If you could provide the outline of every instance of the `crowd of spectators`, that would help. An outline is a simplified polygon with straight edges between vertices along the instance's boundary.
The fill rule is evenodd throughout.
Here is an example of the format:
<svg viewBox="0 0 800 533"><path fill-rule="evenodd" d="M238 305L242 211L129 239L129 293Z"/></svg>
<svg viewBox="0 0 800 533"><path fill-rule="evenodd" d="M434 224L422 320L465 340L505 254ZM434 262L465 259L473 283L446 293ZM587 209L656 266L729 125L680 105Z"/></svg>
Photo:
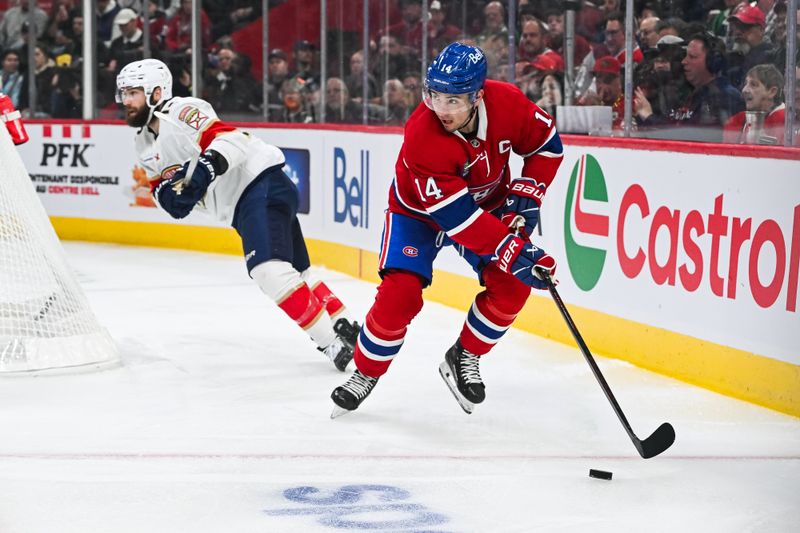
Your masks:
<svg viewBox="0 0 800 533"><path fill-rule="evenodd" d="M326 81L321 79L318 44L300 38L288 49L274 48L269 53L266 91L254 74L253 59L235 47L232 35L261 17L261 0L203 0L201 4L202 94L224 117L298 123L324 122L401 126L421 100L422 50L427 50L426 64L448 43L457 40L480 46L487 55L490 78L514 82L533 101L555 116L565 101L565 12L561 0L518 0L515 31L517 46L510 54L507 2L494 0L428 0L428 25L423 29L422 0L389 0L388 24L371 35L367 64L360 39L352 39L328 60ZM800 108L800 89L793 95L783 95L785 66L788 59L799 79L798 57L787 58L787 16L800 20L800 11L788 14L785 0L652 0L635 2L635 20L633 114L629 127L635 136L743 143L783 144L785 98L795 98L795 109ZM27 0L1 0L0 45L2 52L2 91L10 96L18 108L35 117L76 118L81 117L84 13L81 0L38 1L31 29ZM147 6L150 54L171 66L177 96L191 95L191 0L98 0L95 21L97 36L97 103L100 117L117 118L119 111L114 101L115 76L127 62L145 57L142 4ZM625 23L620 0L583 1L575 17L573 106L610 106L613 131L624 129ZM36 103L28 102L28 32L36 32L35 63ZM299 0L272 0L269 8Z"/></svg>

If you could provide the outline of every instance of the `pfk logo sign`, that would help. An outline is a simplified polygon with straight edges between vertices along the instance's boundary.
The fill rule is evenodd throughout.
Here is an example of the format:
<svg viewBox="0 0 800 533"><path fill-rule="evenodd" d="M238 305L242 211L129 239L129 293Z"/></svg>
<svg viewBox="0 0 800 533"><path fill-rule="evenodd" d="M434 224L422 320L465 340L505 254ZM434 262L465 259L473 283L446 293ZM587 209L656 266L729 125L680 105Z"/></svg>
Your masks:
<svg viewBox="0 0 800 533"><path fill-rule="evenodd" d="M86 158L87 149L93 148L95 144L85 141L91 137L91 125L76 126L74 131L72 125L62 125L60 129L62 138L67 142L48 142L54 137L52 125L44 125L42 137L49 140L42 143L42 156L39 164L43 167L54 167L88 168L89 164ZM70 142L74 139L77 141L78 133L80 133L80 142Z"/></svg>
<svg viewBox="0 0 800 533"><path fill-rule="evenodd" d="M576 285L585 291L591 290L598 282L604 267L607 251L603 249L582 244L586 239L580 237L593 236L607 239L609 235L609 216L596 211L596 202L608 203L608 195L604 176L601 167L594 157L588 154L582 156L573 168L568 187L564 220L566 256L569 268Z"/></svg>

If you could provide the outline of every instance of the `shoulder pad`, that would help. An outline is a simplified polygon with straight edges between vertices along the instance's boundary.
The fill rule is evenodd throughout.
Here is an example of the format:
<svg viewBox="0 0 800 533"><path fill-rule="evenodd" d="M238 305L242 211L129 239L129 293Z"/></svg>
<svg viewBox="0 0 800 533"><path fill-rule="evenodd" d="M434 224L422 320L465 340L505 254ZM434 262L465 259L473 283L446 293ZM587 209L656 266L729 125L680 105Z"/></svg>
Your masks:
<svg viewBox="0 0 800 533"><path fill-rule="evenodd" d="M190 97L184 98L175 98L171 100L169 109L165 111L176 121L185 124L190 128L197 131L202 131L218 118L211 105L202 99Z"/></svg>

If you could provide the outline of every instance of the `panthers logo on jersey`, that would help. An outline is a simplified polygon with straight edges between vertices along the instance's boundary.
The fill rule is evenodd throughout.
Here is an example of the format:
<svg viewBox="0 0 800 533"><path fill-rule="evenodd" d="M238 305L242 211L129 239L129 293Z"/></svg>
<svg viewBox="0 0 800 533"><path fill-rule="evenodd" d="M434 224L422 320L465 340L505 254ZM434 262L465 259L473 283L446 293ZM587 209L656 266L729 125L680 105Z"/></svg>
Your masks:
<svg viewBox="0 0 800 533"><path fill-rule="evenodd" d="M208 115L201 112L197 107L189 105L184 107L179 113L178 118L181 121L185 123L194 129L201 130L209 119Z"/></svg>

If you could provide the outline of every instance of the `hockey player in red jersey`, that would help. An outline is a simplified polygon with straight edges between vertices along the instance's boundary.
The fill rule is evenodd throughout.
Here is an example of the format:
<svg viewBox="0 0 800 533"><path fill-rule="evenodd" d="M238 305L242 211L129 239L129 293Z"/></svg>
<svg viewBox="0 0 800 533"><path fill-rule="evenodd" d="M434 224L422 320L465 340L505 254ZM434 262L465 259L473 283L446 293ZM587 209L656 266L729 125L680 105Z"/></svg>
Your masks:
<svg viewBox="0 0 800 533"><path fill-rule="evenodd" d="M561 141L551 117L528 99L512 84L486 80L486 59L480 48L455 42L444 49L428 68L424 86L423 102L408 119L390 193L381 246L379 269L382 280L359 336L354 357L357 369L348 381L333 391L332 398L337 407L332 416L356 409L386 371L402 345L408 326L423 306L422 290L431 283L434 258L443 246L454 245L475 270L485 289L477 295L455 344L447 352L439 371L466 413L485 399L485 388L479 373L479 358L489 352L513 322L529 296L530 288L546 288L537 270L553 274L556 261L528 240L538 222L540 204L563 158ZM511 176L508 161L512 150L524 158L521 177ZM515 220L525 220L521 236L509 231Z"/></svg>
<svg viewBox="0 0 800 533"><path fill-rule="evenodd" d="M359 326L348 319L345 307L326 285L311 274L309 256L297 215L298 203L297 188L283 170L286 158L280 149L221 121L209 103L195 97L172 97L172 77L165 63L155 59L145 59L127 64L117 76L117 101L125 107L127 125L137 128L135 143L139 164L146 172L156 204L174 218L182 219L195 210L231 225L240 236L248 272L262 291L275 302L286 315L302 328L339 371L344 371L351 360Z"/></svg>

